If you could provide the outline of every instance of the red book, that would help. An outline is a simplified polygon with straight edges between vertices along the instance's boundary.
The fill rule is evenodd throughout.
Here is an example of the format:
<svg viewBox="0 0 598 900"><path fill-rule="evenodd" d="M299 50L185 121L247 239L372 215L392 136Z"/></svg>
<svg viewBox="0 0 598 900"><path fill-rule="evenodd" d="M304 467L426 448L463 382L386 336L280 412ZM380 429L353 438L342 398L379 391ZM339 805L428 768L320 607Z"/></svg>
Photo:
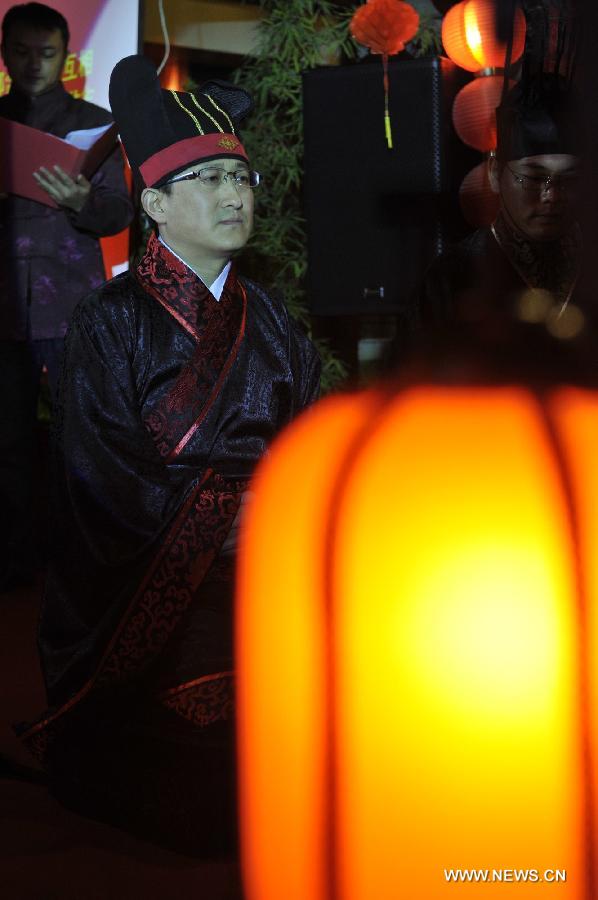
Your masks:
<svg viewBox="0 0 598 900"><path fill-rule="evenodd" d="M58 165L73 178L82 173L88 179L113 149L118 139L115 123L95 128L71 132L63 139L31 127L0 117L0 193L10 193L31 199L52 207L57 208L55 201L40 187L33 176L33 172L43 166L52 171L53 165Z"/></svg>

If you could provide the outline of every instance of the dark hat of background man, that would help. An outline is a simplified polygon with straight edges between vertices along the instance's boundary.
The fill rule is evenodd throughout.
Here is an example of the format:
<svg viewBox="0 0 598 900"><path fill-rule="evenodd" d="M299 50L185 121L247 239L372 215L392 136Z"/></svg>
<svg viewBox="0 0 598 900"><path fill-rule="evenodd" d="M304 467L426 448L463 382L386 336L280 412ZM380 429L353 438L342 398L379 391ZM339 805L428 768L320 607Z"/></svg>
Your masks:
<svg viewBox="0 0 598 900"><path fill-rule="evenodd" d="M546 154L562 154L583 155L583 124L577 92L561 76L553 74L536 75L535 83L517 83L503 99L496 111L497 125L497 156L505 161Z"/></svg>
<svg viewBox="0 0 598 900"><path fill-rule="evenodd" d="M110 105L129 161L133 169L139 172L146 186L158 187L179 172L198 162L225 157L232 157L247 161L247 154L236 132L239 123L252 108L251 98L246 91L226 82L214 80L204 84L193 93L161 89L154 65L145 57L137 55L124 58L115 67L111 75L109 93Z"/></svg>
<svg viewBox="0 0 598 900"><path fill-rule="evenodd" d="M581 155L583 140L583 125L579 101L573 79L575 68L580 23L577 18L575 6L570 0L520 0L526 21L526 36L519 81L514 87L510 88L509 69L511 58L512 38L508 41L501 103L496 110L497 126L497 155L504 160L547 154L566 154ZM511 2L511 30L515 7Z"/></svg>

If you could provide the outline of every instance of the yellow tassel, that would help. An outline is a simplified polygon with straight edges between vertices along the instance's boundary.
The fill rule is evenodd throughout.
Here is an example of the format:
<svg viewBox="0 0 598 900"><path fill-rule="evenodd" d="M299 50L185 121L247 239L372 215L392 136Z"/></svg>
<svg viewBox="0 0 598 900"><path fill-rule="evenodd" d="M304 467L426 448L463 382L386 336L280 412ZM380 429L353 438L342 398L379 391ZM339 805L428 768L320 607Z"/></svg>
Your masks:
<svg viewBox="0 0 598 900"><path fill-rule="evenodd" d="M389 149L393 148L391 125L389 111L389 88L388 65L388 54L384 53L382 58L383 68L384 103L384 112L385 132L387 141L387 145Z"/></svg>
<svg viewBox="0 0 598 900"><path fill-rule="evenodd" d="M385 112L384 120L385 124L385 130L388 148L391 149L393 148L392 136L391 127L390 117L388 112Z"/></svg>

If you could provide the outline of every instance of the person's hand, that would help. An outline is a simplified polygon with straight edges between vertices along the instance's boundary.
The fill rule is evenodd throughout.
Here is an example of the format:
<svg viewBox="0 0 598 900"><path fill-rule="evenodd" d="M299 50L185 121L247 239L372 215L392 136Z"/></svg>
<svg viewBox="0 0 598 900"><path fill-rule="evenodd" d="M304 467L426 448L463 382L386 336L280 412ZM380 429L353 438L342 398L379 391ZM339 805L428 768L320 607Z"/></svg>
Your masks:
<svg viewBox="0 0 598 900"><path fill-rule="evenodd" d="M91 191L91 184L81 173L74 179L56 164L51 171L44 167L40 167L33 175L37 182L59 206L79 212L85 204Z"/></svg>

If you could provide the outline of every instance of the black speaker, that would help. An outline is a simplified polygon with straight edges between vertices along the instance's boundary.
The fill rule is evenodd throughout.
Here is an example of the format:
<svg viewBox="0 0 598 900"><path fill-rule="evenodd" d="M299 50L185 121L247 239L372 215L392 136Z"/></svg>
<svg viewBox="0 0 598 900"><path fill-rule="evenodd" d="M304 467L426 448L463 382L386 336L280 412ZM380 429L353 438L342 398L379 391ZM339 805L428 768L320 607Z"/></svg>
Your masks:
<svg viewBox="0 0 598 900"><path fill-rule="evenodd" d="M390 107L394 149L388 149L384 127L384 100L382 62L378 59L365 63L310 70L303 75L305 159L305 205L308 241L308 289L311 312L317 315L409 313L427 267L448 241L459 237L467 230L458 208L457 189L466 171L479 161L479 155L467 149L456 136L451 121L452 102L457 91L471 77L445 58L391 60L389 65Z"/></svg>

